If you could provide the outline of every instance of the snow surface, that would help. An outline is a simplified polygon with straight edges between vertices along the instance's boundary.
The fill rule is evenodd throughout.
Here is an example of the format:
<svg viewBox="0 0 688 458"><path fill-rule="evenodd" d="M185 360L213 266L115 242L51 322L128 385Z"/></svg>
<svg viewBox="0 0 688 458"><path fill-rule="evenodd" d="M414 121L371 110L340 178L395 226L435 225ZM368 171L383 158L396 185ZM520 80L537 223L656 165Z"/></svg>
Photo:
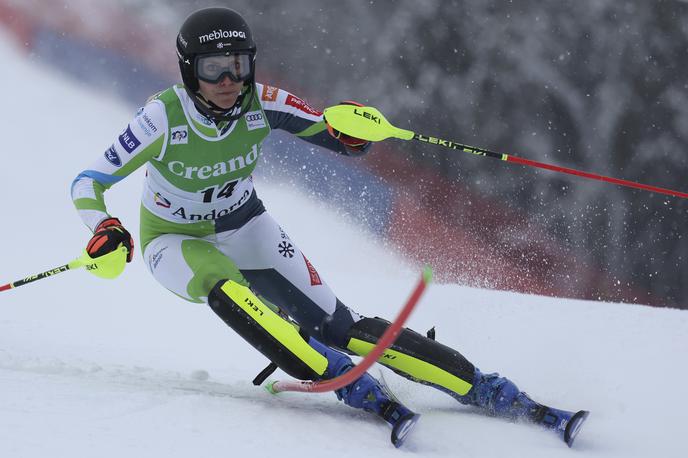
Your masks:
<svg viewBox="0 0 688 458"><path fill-rule="evenodd" d="M185 303L156 284L138 256L117 281L100 280L83 271L65 273L0 295L0 457L59 457L324 456L549 457L687 457L687 448L682 437L688 413L686 354L688 350L688 312L639 306L563 300L447 285L432 285L409 324L422 332L436 324L439 341L455 347L486 371L499 370L540 401L571 410L585 408L593 412L571 451L553 434L530 425L489 418L428 387L417 385L384 370L388 383L407 404L424 415L404 448L397 450L388 442L389 428L374 417L341 404L330 394L269 394L249 382L267 362L231 331L205 306ZM77 256L90 235L73 210L68 191L72 178L106 148L133 115L134 108L84 87L17 50L10 40L0 36L0 52L4 56L2 125L4 137L0 175L2 206L0 284L65 263ZM258 181L258 191L268 207L344 301L363 314L393 317L420 273L355 226L292 186ZM109 209L137 233L141 171L108 192Z"/></svg>

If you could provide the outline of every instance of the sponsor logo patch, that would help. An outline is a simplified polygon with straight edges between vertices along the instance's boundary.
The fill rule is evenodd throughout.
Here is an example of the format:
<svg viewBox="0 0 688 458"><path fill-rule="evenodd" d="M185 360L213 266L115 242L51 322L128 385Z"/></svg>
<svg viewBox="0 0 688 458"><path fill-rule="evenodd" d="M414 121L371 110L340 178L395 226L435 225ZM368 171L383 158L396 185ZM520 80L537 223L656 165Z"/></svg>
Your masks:
<svg viewBox="0 0 688 458"><path fill-rule="evenodd" d="M184 125L180 126L176 126L171 129L170 142L171 145L180 144L188 144L188 126Z"/></svg>
<svg viewBox="0 0 688 458"><path fill-rule="evenodd" d="M172 215L178 218L189 221L211 221L219 219L229 214L239 208L248 200L251 195L250 190L245 190L239 200L228 207L219 210L214 208L209 212L204 214L198 214L192 213L184 207L177 207L172 213Z"/></svg>
<svg viewBox="0 0 688 458"><path fill-rule="evenodd" d="M238 155L226 161L217 163L212 165L206 165L199 167L187 166L184 162L178 161L170 161L168 164L168 170L175 175L188 179L196 179L205 180L220 176L226 175L252 165L258 159L259 153L257 145L253 145L250 151L243 155Z"/></svg>
<svg viewBox="0 0 688 458"><path fill-rule="evenodd" d="M122 146L126 152L131 154L141 143L134 135L129 125L124 132L119 136L119 141Z"/></svg>
<svg viewBox="0 0 688 458"><path fill-rule="evenodd" d="M265 128L266 124L263 115L261 111L252 111L254 112L249 112L245 114L246 124L249 131L261 128Z"/></svg>
<svg viewBox="0 0 688 458"><path fill-rule="evenodd" d="M321 116L322 112L317 111L311 107L303 100L297 97L290 94L286 100L286 104L296 108L308 114L316 116Z"/></svg>
<svg viewBox="0 0 688 458"><path fill-rule="evenodd" d="M122 163L120 158L116 151L114 145L112 145L105 151L104 155L107 161L117 167L121 167Z"/></svg>
<svg viewBox="0 0 688 458"><path fill-rule="evenodd" d="M272 102L276 101L278 95L279 89L275 87L266 85L264 85L262 90L261 99L264 101L268 101Z"/></svg>
<svg viewBox="0 0 688 458"><path fill-rule="evenodd" d="M305 256L304 254L303 257L306 264L310 277L310 281L312 286L322 285L322 282L320 278L318 273L314 267Z"/></svg>
<svg viewBox="0 0 688 458"><path fill-rule="evenodd" d="M199 113L195 113L194 115L194 119L200 123L206 126L212 126L213 122L209 119Z"/></svg>

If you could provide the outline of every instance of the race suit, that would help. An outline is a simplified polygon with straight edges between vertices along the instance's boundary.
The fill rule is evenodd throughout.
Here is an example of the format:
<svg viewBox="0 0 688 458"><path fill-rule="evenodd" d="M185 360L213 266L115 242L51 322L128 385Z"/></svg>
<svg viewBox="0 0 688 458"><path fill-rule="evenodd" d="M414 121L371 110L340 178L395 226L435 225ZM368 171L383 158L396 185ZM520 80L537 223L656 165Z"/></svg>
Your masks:
<svg viewBox="0 0 688 458"><path fill-rule="evenodd" d="M76 178L72 186L72 198L84 223L93 231L108 215L103 196L105 190L145 164L147 169L141 203L140 234L143 256L151 273L164 287L188 301L209 303L212 310L244 337L254 339L258 350L271 346L272 361L291 374L301 374L296 365L310 361L307 354L321 359L318 370L313 364L303 377L332 377L340 374L333 361L343 362L348 369L352 360L320 343L363 356L370 353L390 323L381 318L361 317L340 302L308 259L269 215L254 190L252 174L261 153L261 144L272 129L283 129L307 141L344 154L351 152L328 133L322 115L296 96L271 86L257 84L248 111L236 121L216 123L200 114L182 86L174 86L152 97L98 160ZM492 415L529 419L559 432L570 446L569 424L574 412L561 411L536 403L509 380L494 374L483 374L457 351L411 330L403 329L378 361L411 380L436 387L463 403L480 407ZM300 348L275 344L278 325L264 325L235 311L227 285L245 285L292 317L301 328L297 333L287 320L275 319L294 338L288 342L301 342ZM337 393L351 406L366 408L364 401L374 391L357 389L365 378L369 386L378 386L368 374ZM387 397L373 395L370 402L389 401ZM588 413L581 411L576 414L579 425ZM388 421L395 416L382 415Z"/></svg>
<svg viewBox="0 0 688 458"><path fill-rule="evenodd" d="M216 123L200 113L181 84L170 88L152 97L109 147L90 168L79 174L72 186L72 198L84 223L92 230L108 215L103 196L105 190L145 164L147 171L142 195L140 234L143 256L152 275L168 290L189 301L206 302L214 287L224 280L232 280L251 289L290 316L311 336L326 344L360 355L368 354L389 323L379 318L364 318L342 304L312 264L267 212L254 189L252 174L261 153L261 144L272 129L283 129L309 142L343 154L354 153L327 132L322 114L294 95L271 86L257 84L248 111L236 121ZM407 377L436 387L464 401L477 373L473 365L457 352L410 330L404 330L392 348L388 350L381 362Z"/></svg>

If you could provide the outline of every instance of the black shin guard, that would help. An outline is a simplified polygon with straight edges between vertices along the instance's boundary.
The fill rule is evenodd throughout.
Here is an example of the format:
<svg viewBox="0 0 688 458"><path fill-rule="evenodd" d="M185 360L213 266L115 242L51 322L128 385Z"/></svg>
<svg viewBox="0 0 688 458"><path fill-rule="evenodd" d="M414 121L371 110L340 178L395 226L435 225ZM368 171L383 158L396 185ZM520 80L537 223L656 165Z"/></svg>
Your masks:
<svg viewBox="0 0 688 458"><path fill-rule="evenodd" d="M228 325L250 344L289 375L300 380L316 380L323 375L327 367L327 359L311 347L292 324L281 317L262 302L247 288L231 281L219 281L208 295L208 302L213 311Z"/></svg>
<svg viewBox="0 0 688 458"><path fill-rule="evenodd" d="M463 396L471 389L474 377L475 367L458 352L418 333L409 329L405 328L391 347L384 352L379 362L405 377L418 382L434 386L445 391ZM349 341L346 348L350 351L362 356L368 354L385 331L390 323L380 318L365 318L353 324L348 333Z"/></svg>

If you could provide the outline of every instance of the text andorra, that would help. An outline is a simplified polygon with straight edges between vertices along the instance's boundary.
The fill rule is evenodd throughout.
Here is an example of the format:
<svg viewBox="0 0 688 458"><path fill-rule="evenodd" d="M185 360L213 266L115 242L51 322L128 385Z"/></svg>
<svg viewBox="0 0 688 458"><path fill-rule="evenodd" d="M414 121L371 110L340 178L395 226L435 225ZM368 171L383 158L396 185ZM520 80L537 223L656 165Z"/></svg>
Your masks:
<svg viewBox="0 0 688 458"><path fill-rule="evenodd" d="M204 180L228 174L244 168L254 163L258 157L258 150L257 145L253 145L250 151L244 156L238 156L229 160L210 165L195 167L186 166L185 162L177 161L170 161L168 164L169 171L175 175L188 179L197 179Z"/></svg>
<svg viewBox="0 0 688 458"><path fill-rule="evenodd" d="M182 219L190 221L212 221L227 215L235 210L245 203L252 193L248 190L246 190L238 201L227 208L218 211L214 209L204 215L198 214L187 214L187 210L183 207L177 208L172 214Z"/></svg>

